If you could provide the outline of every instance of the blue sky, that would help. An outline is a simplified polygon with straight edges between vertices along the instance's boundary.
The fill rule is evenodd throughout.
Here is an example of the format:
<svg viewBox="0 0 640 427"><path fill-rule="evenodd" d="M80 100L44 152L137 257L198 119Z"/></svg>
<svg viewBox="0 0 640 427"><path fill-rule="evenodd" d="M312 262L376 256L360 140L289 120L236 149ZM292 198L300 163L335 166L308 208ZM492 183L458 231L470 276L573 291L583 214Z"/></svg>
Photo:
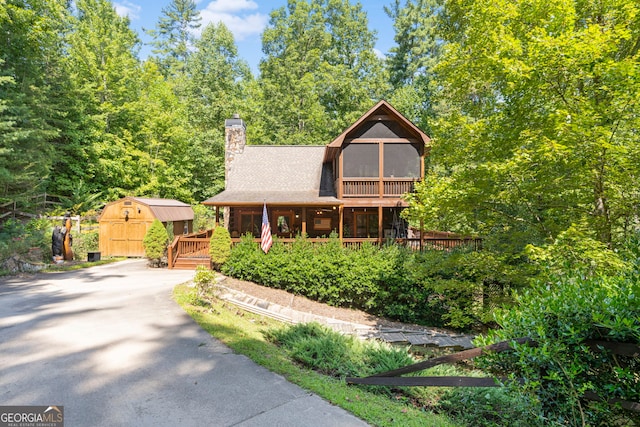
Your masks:
<svg viewBox="0 0 640 427"><path fill-rule="evenodd" d="M202 19L202 29L208 23L222 21L233 32L239 52L239 56L248 62L255 74L257 74L258 64L262 56L261 35L263 30L269 22L269 14L272 10L286 5L288 0L196 0L197 7L200 11ZM111 0L118 14L129 16L132 28L138 32L139 36L143 42L149 42L150 38L144 33L143 29L154 29L163 8L170 4L171 0ZM362 0L363 8L367 13L369 22L369 28L377 31L378 40L376 46L379 55L384 55L395 44L393 40L394 34L391 20L384 12L383 7L392 3L392 0ZM149 54L150 48L145 46L141 50L140 56L144 58Z"/></svg>

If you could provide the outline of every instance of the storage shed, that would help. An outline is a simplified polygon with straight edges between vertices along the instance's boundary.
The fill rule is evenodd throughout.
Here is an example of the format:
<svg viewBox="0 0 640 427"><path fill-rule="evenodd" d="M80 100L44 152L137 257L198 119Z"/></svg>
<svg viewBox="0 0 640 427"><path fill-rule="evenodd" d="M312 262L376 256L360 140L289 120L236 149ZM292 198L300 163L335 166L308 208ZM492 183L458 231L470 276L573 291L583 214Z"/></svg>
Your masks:
<svg viewBox="0 0 640 427"><path fill-rule="evenodd" d="M176 200L152 198L126 197L107 204L99 218L99 249L102 256L144 257L145 253L142 242L147 231L155 219L160 220L165 227L172 222L174 235L191 233L193 229L194 212L190 205Z"/></svg>

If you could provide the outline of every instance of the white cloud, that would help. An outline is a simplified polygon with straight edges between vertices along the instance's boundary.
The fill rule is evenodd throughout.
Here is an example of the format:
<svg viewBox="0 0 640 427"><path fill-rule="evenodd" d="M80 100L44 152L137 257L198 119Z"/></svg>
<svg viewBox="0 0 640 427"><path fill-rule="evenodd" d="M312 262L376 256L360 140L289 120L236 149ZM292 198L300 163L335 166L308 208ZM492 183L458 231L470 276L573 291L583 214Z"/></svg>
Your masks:
<svg viewBox="0 0 640 427"><path fill-rule="evenodd" d="M113 2L113 5L117 14L122 17L127 16L133 21L139 19L139 14L141 10L140 6L132 3L125 0L121 2Z"/></svg>
<svg viewBox="0 0 640 427"><path fill-rule="evenodd" d="M205 8L200 11L201 20L201 29L210 23L223 22L234 35L236 41L240 41L252 36L262 33L268 22L269 18L268 14L256 13L248 14L246 11L258 9L258 5L254 1L248 0L216 0L209 3Z"/></svg>
<svg viewBox="0 0 640 427"><path fill-rule="evenodd" d="M215 0L210 2L207 9L213 12L224 13L241 11L246 10L253 10L258 8L258 4L253 1L249 0Z"/></svg>

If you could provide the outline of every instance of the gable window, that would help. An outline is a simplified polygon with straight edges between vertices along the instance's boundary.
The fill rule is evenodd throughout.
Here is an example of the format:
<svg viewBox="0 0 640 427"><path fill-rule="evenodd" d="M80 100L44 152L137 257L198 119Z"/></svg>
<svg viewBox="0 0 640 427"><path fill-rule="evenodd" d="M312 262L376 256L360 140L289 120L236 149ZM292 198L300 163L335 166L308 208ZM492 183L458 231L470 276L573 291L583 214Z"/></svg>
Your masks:
<svg viewBox="0 0 640 427"><path fill-rule="evenodd" d="M374 143L351 143L344 148L343 153L343 177L371 177L375 178L379 177L379 145Z"/></svg>

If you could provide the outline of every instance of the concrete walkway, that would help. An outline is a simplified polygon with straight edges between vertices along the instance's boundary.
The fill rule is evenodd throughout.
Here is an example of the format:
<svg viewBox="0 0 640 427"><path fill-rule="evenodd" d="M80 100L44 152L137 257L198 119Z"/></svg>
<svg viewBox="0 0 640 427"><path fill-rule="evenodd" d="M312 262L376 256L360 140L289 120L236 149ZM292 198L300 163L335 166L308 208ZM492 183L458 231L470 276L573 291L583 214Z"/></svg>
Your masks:
<svg viewBox="0 0 640 427"><path fill-rule="evenodd" d="M64 405L65 426L363 426L367 425L352 415L257 365L244 356L236 354L206 333L170 298L173 287L193 278L193 271L147 269L145 260L131 260L72 272L42 274L28 278L0 278L0 405Z"/></svg>

